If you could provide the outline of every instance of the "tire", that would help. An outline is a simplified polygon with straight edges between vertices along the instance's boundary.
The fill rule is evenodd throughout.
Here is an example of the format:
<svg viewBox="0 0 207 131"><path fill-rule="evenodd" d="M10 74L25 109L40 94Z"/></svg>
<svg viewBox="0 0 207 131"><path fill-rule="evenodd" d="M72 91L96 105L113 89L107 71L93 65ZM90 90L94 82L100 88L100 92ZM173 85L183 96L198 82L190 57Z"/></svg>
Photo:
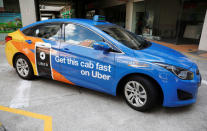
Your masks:
<svg viewBox="0 0 207 131"><path fill-rule="evenodd" d="M152 83L147 77L141 76L133 76L129 78L124 82L123 91L123 93L122 93L125 100L128 105L132 108L138 111L145 112L143 111L148 111L148 110L153 108L158 102L158 95L159 97L158 91L155 84Z"/></svg>
<svg viewBox="0 0 207 131"><path fill-rule="evenodd" d="M15 67L16 71L20 78L21 76L21 78L26 80L30 80L34 79L34 74L32 66L29 60L26 56L22 55L18 55L15 59Z"/></svg>

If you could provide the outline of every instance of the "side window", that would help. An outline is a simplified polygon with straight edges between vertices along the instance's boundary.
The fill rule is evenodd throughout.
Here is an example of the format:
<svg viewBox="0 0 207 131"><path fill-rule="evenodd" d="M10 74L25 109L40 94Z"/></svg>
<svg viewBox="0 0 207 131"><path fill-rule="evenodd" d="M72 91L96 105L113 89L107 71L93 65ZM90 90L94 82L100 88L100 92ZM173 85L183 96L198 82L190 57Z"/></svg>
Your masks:
<svg viewBox="0 0 207 131"><path fill-rule="evenodd" d="M34 37L38 37L47 39L55 41L59 39L61 35L61 25L63 24L57 23L53 24L49 23L41 25L40 25L30 28L24 30L23 33L26 35Z"/></svg>
<svg viewBox="0 0 207 131"><path fill-rule="evenodd" d="M23 30L22 32L27 36L33 36L34 38L34 32L37 26L33 26L35 27L31 27Z"/></svg>
<svg viewBox="0 0 207 131"><path fill-rule="evenodd" d="M65 43L72 44L80 45L88 47L91 47L93 42L103 41L103 38L102 38L95 33L84 27L78 25L72 24L71 25L70 23L65 25Z"/></svg>

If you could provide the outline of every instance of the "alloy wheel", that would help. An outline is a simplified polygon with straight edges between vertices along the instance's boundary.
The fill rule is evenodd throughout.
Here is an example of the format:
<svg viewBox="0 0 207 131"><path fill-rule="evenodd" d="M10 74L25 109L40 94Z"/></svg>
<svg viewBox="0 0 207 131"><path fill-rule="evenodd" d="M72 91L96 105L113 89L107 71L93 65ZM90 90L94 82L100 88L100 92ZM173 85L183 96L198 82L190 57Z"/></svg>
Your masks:
<svg viewBox="0 0 207 131"><path fill-rule="evenodd" d="M29 72L29 66L26 60L22 58L19 58L16 63L16 68L19 74L23 77L24 77L28 76Z"/></svg>
<svg viewBox="0 0 207 131"><path fill-rule="evenodd" d="M145 105L145 104L147 100L147 95L145 89L142 84L136 81L131 81L127 82L124 88L125 88L125 92L124 90L125 96L128 102L132 105L136 107L143 107L141 106Z"/></svg>

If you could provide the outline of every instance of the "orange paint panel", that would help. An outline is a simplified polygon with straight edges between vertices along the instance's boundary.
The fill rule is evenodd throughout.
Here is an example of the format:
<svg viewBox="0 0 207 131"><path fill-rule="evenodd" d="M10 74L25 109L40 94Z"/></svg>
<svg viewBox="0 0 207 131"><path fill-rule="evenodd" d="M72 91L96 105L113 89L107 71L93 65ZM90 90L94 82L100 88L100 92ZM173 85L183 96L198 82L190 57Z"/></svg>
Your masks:
<svg viewBox="0 0 207 131"><path fill-rule="evenodd" d="M42 42L44 41L40 38L28 36L24 35L19 29L18 31L19 35L22 35L20 36L24 37L25 40L30 40L34 43L33 44L36 42ZM32 45L32 44L31 43L31 45Z"/></svg>
<svg viewBox="0 0 207 131"><path fill-rule="evenodd" d="M5 46L5 51L6 57L10 65L13 66L13 56L18 52L19 52L14 46L11 42L12 41L8 41Z"/></svg>
<svg viewBox="0 0 207 131"><path fill-rule="evenodd" d="M32 42L31 46L33 44L35 44L35 42L42 42L44 41L40 38L35 37L25 36L26 40L31 40Z"/></svg>
<svg viewBox="0 0 207 131"><path fill-rule="evenodd" d="M76 85L75 84L68 80L62 75L58 72L56 70L52 69L53 77L54 80L62 81L63 82L68 83L72 85Z"/></svg>
<svg viewBox="0 0 207 131"><path fill-rule="evenodd" d="M22 46L23 42L21 42L11 41L11 42L19 52L22 52Z"/></svg>
<svg viewBox="0 0 207 131"><path fill-rule="evenodd" d="M36 76L37 74L35 63L35 54L30 50L35 50L35 43L38 42L42 42L44 41L40 38L38 38L27 36L26 36L19 30L17 31L16 31L12 33L9 34L10 37L11 35L14 40L11 41L12 45L17 49L17 52L15 53L20 52L26 55L29 59L33 67L33 69ZM31 44L27 43L26 40L31 40L32 42Z"/></svg>
<svg viewBox="0 0 207 131"><path fill-rule="evenodd" d="M19 30L18 30L15 35L23 38L25 38L20 41L12 41L13 44L19 51L20 52L24 54L29 58L32 63L35 63L35 54L31 51L32 50L30 49L35 50L35 43L38 42L42 42L44 41L40 38L38 38L27 36L26 36ZM25 42L25 40L31 40L32 42L32 44L27 44L29 43Z"/></svg>
<svg viewBox="0 0 207 131"><path fill-rule="evenodd" d="M34 53L29 49L35 49L30 45L28 44L27 46L24 42L20 42L12 41L12 43L18 51L26 55L32 63L35 63L35 56Z"/></svg>

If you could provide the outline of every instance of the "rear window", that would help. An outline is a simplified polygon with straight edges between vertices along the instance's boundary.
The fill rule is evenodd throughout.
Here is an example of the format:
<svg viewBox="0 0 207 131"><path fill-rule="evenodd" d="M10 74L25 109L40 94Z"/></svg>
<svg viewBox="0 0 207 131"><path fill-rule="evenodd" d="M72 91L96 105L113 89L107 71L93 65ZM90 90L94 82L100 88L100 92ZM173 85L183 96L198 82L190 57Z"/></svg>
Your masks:
<svg viewBox="0 0 207 131"><path fill-rule="evenodd" d="M58 40L61 35L62 24L60 23L46 23L48 24L43 24L34 26L26 29L22 31L25 35L35 37L43 38L51 40Z"/></svg>

